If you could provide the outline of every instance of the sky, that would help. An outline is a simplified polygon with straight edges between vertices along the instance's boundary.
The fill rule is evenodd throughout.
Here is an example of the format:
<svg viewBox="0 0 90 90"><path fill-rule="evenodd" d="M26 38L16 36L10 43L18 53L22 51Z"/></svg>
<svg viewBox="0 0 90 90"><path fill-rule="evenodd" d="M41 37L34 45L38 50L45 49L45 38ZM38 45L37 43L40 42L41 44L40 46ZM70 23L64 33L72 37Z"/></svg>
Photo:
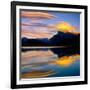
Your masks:
<svg viewBox="0 0 90 90"><path fill-rule="evenodd" d="M53 11L26 11L22 10L20 14L21 18L21 37L34 38L32 39L41 38L46 38L50 39L51 38L59 32L57 31L60 31L66 33L71 33L76 34L80 33L80 13L72 12L63 12L57 11L59 12Z"/></svg>

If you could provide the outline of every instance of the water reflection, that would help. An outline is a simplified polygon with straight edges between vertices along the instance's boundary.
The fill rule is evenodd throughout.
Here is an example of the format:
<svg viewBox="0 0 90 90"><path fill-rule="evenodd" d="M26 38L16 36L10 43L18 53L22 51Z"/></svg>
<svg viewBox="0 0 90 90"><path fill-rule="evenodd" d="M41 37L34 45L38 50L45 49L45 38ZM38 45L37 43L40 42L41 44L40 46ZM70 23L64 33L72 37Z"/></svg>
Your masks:
<svg viewBox="0 0 90 90"><path fill-rule="evenodd" d="M50 77L57 77L72 76L79 76L80 74L80 54L78 49L72 48L44 48L46 49L42 48L30 48L26 49L24 48L22 49L21 58L21 78L35 78Z"/></svg>

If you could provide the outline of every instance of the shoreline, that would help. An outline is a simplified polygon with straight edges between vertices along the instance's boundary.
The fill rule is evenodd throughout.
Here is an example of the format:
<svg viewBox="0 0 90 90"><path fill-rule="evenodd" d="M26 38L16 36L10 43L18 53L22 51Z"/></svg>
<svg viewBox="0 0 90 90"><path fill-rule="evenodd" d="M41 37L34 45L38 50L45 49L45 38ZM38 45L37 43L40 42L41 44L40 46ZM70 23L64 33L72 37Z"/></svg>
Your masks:
<svg viewBox="0 0 90 90"><path fill-rule="evenodd" d="M66 48L66 46L37 46L39 47L34 46L30 46L28 47L20 47L23 49L36 48Z"/></svg>

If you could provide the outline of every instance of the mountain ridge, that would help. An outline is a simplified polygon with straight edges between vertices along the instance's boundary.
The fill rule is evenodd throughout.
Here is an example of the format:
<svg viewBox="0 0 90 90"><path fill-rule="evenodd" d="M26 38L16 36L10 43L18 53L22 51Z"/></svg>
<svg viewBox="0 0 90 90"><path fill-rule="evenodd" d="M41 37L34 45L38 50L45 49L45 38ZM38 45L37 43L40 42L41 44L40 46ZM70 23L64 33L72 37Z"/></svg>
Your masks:
<svg viewBox="0 0 90 90"><path fill-rule="evenodd" d="M80 44L80 34L75 35L77 34L67 33L59 32L50 39L46 38L38 39L29 39L25 37L22 38L22 46L79 46Z"/></svg>

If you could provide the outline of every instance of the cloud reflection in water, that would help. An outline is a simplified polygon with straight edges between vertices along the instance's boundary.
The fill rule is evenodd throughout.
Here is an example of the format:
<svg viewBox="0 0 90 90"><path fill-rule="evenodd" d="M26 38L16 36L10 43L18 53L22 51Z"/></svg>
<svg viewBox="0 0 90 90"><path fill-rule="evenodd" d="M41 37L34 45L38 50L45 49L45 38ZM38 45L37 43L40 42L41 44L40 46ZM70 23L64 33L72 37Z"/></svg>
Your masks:
<svg viewBox="0 0 90 90"><path fill-rule="evenodd" d="M60 56L56 54L51 50L49 49L45 50L41 49L35 50L32 49L25 52L22 52L21 55L21 78L37 78L48 77L67 76L72 76L76 75L75 76L80 74L79 70L80 68L79 62L80 58L80 55L78 54L66 55ZM73 72L74 69L74 74ZM71 69L72 67L72 71Z"/></svg>

